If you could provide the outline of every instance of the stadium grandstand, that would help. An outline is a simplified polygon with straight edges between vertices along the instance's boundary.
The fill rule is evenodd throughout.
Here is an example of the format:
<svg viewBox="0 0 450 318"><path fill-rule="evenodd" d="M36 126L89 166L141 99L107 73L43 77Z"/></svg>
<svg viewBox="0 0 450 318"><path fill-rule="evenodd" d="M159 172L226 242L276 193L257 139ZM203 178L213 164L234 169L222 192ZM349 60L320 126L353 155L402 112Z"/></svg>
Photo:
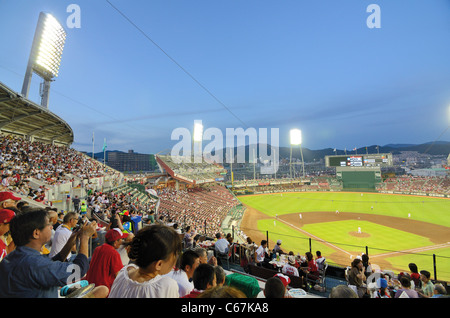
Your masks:
<svg viewBox="0 0 450 318"><path fill-rule="evenodd" d="M2 84L1 89L0 111L1 121L0 138L2 173L2 190L12 190L24 200L35 206L50 205L62 210L69 210L70 199L76 195L80 197L85 196L88 190L99 191L117 186L124 182L123 174L106 166L82 153L70 148L73 138L73 132L68 124L50 111L14 92Z"/></svg>

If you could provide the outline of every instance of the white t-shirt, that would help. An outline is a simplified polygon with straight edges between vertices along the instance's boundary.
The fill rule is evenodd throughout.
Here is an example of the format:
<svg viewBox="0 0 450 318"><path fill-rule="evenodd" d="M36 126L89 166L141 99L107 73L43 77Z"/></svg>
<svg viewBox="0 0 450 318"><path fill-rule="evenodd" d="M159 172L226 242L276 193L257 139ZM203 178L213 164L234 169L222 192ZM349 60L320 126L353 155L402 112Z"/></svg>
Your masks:
<svg viewBox="0 0 450 318"><path fill-rule="evenodd" d="M141 283L131 280L128 274L128 269L133 268L139 268L133 264L129 264L120 270L111 288L108 298L179 298L178 285L176 281L166 275L158 275L152 279Z"/></svg>
<svg viewBox="0 0 450 318"><path fill-rule="evenodd" d="M188 277L185 271L180 269L181 270L173 270L169 273L165 275L173 279L178 283L179 291L179 297L182 297L190 293L194 288L194 286L193 282L190 282Z"/></svg>
<svg viewBox="0 0 450 318"><path fill-rule="evenodd" d="M299 277L299 273L297 268L289 264L287 264L283 266L282 271L283 274L287 274Z"/></svg>
<svg viewBox="0 0 450 318"><path fill-rule="evenodd" d="M259 246L259 247L256 251L257 262L262 262L264 261L265 253L265 248L263 246Z"/></svg>
<svg viewBox="0 0 450 318"><path fill-rule="evenodd" d="M56 230L54 234L49 255L50 259L56 255L60 252L67 242L72 234L72 231L67 228L66 226L62 225L60 225ZM70 252L67 257L68 260L71 256Z"/></svg>

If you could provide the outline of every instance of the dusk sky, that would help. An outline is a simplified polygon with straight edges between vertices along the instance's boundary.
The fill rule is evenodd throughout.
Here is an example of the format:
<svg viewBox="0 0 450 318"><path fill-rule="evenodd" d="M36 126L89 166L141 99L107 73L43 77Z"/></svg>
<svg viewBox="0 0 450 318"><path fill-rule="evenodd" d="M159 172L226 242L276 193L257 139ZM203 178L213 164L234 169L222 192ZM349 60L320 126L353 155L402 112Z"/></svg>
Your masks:
<svg viewBox="0 0 450 318"><path fill-rule="evenodd" d="M316 0L146 0L0 0L0 82L20 93L40 11L51 13L63 24L67 34L59 75L51 86L49 109L62 118L72 127L75 136L72 148L92 152L92 134L95 134L95 152L100 152L106 137L108 150L134 151L141 153L157 153L171 148L176 141L171 140L172 130L182 127L192 130L195 120L202 120L205 128L216 127L225 133L225 128L279 128L280 146L289 146L289 129L302 129L304 147L311 149L334 148L341 149L393 143L423 143L437 140L450 142L450 59L450 0ZM380 28L369 28L367 21L372 12L366 12L369 4L377 4L380 9ZM71 3L80 7L80 28L70 28L66 20L72 14L66 10ZM39 77L34 74L29 98L39 104Z"/></svg>

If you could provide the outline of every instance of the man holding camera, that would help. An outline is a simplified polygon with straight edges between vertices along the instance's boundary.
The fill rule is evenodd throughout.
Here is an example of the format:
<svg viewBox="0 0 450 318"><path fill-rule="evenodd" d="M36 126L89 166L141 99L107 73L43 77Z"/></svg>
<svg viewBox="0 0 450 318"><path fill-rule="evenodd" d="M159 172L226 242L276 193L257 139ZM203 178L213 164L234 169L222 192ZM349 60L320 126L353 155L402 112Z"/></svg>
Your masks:
<svg viewBox="0 0 450 318"><path fill-rule="evenodd" d="M89 267L88 252L88 244L90 237L96 232L96 223L93 222L82 227L71 235L65 247L53 258L41 255L40 251L46 242L50 239L52 226L49 220L47 211L43 209L38 209L30 212L18 214L10 222L10 229L13 240L16 245L16 249L6 256L0 264L0 298L10 297L15 298L58 298L58 288L78 280L85 275ZM80 243L79 251L73 262L63 262L66 256L78 239Z"/></svg>
<svg viewBox="0 0 450 318"><path fill-rule="evenodd" d="M63 222L56 230L53 238L50 252L49 257L52 258L61 251L71 236L72 235L72 231L77 225L79 219L79 215L75 212L69 212L63 217ZM67 255L68 262L71 258L71 252ZM72 252L76 252L76 248L74 245Z"/></svg>

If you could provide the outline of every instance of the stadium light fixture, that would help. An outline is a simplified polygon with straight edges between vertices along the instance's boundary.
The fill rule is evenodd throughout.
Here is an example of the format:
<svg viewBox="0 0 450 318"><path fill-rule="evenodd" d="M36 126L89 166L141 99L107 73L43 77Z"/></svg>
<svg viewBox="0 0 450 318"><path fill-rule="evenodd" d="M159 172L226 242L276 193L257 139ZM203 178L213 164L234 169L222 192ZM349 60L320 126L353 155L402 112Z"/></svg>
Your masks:
<svg viewBox="0 0 450 318"><path fill-rule="evenodd" d="M290 131L290 144L293 145L301 145L302 141L302 134L301 130L297 129L293 129L291 130Z"/></svg>
<svg viewBox="0 0 450 318"><path fill-rule="evenodd" d="M194 124L194 131L193 138L194 142L198 142L202 141L203 137L203 126L201 122L202 121L196 121Z"/></svg>
<svg viewBox="0 0 450 318"><path fill-rule="evenodd" d="M44 84L41 88L41 105L48 108L48 102L50 83L52 81L58 76L62 53L63 51L66 39L66 33L63 27L53 15L47 13L41 12L38 21L28 62L27 69L22 90L22 94L27 98L28 98L29 89L33 72L43 78Z"/></svg>

